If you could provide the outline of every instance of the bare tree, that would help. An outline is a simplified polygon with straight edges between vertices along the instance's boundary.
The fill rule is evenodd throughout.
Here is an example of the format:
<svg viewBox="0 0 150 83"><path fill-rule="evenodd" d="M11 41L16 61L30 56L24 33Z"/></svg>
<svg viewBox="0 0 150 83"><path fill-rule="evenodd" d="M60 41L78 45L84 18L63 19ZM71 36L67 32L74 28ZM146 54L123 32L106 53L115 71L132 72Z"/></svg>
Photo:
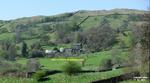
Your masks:
<svg viewBox="0 0 150 83"><path fill-rule="evenodd" d="M38 60L36 59L29 59L26 66L27 66L27 71L30 72L35 72L40 69L40 64Z"/></svg>
<svg viewBox="0 0 150 83"><path fill-rule="evenodd" d="M132 49L132 54L131 56L133 57L129 57L132 59L132 64L136 65L136 69L142 74L140 75L145 75L149 73L148 62L149 64L150 52L150 43L149 45L150 41L150 24L146 22L140 24L136 24L138 25L134 28L133 27L132 33L133 31L133 41L134 43Z"/></svg>
<svg viewBox="0 0 150 83"><path fill-rule="evenodd" d="M113 29L111 28L107 25L103 25L103 26L90 29L86 34L86 39L87 49L92 52L97 51L99 51L110 46L115 43L115 37L116 37Z"/></svg>

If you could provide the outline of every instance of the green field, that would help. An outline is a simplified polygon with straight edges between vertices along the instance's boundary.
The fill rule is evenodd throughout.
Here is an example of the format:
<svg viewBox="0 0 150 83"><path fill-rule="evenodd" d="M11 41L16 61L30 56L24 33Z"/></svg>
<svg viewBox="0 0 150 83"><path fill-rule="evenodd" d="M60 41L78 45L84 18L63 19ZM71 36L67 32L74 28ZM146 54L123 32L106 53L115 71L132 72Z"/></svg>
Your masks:
<svg viewBox="0 0 150 83"><path fill-rule="evenodd" d="M112 77L120 75L126 72L126 70L124 69L118 69L110 71L104 72L96 72L98 68L99 68L99 66L103 64L103 61L109 58L112 58L111 54L111 50L107 51L105 51L94 53L88 54L84 54L78 57L70 57L67 59L71 58L69 59L83 59L87 60L85 62L85 66L81 68L84 70L91 70L95 71L95 72L87 73L81 73L77 75L73 76L69 76L64 73L59 73L51 75L49 75L50 80L42 82L45 83L89 83L89 82L103 79L107 79ZM62 66L68 61L62 60L58 60L60 59L62 59L62 57L58 58L54 58L55 59L57 59L57 60L52 60L53 58L43 58L38 58L41 64L42 65L44 66L43 69L56 70L62 70ZM25 79L21 80L21 78L6 78L2 77L4 78L0 78L1 83L10 83L8 82L15 83L35 83L37 82L33 79ZM26 63L28 59L27 59L21 58L23 59L19 59L15 62L25 65L26 65ZM127 53L128 52L122 51L121 55L120 56L125 59L128 58ZM123 82L120 83L138 83L140 82L132 81L127 81ZM13 80L12 82L11 80L12 80ZM78 63L78 60L77 61Z"/></svg>
<svg viewBox="0 0 150 83"><path fill-rule="evenodd" d="M63 73L60 73L48 76L51 78L50 82L55 83L88 83L95 80L106 79L112 77L117 76L124 73L124 69L116 69L116 70L105 72L99 72L85 73L81 73L77 75L73 76L69 76ZM111 51L105 51L96 53L88 54L84 54L78 57L75 58L83 59L87 60L85 62L85 66L81 68L84 70L91 70L96 71L103 62L106 59L111 58ZM63 60L59 60L59 58L55 61L56 60L51 60L51 58L39 58L41 64L44 65L43 69L56 70L62 70L62 66L68 61ZM20 59L16 61L18 62L16 63L20 63L25 65L27 61L27 59ZM124 58L126 55L126 53L123 52L122 55ZM75 57L71 57L72 60ZM62 59L61 56L60 59Z"/></svg>
<svg viewBox="0 0 150 83"><path fill-rule="evenodd" d="M100 52L88 54L84 54L78 57L68 57L70 58L74 58L85 59L85 66L82 68L86 70L86 69L89 70L95 70L101 65L102 65L104 60L111 58L111 51L102 51L104 52ZM39 58L40 62L44 67L45 68L57 70L61 70L61 66L67 62L67 61L60 60L56 61L51 60L51 58ZM25 59L21 58L23 59L18 59L17 62L22 64L26 64L27 60L28 59ZM127 52L122 52L120 56L122 56L122 58L126 59L128 57ZM62 58L61 56L60 59ZM79 62L78 60L77 62Z"/></svg>
<svg viewBox="0 0 150 83"><path fill-rule="evenodd" d="M122 83L149 83L149 81L136 81L128 80L130 81L119 82Z"/></svg>

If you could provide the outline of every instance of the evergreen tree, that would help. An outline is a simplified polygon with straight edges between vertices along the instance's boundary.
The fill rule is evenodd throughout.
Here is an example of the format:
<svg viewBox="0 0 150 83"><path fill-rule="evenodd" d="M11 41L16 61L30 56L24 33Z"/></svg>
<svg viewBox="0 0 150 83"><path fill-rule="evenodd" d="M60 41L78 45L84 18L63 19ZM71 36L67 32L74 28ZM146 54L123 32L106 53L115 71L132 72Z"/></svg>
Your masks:
<svg viewBox="0 0 150 83"><path fill-rule="evenodd" d="M22 44L22 48L21 52L23 57L27 57L28 52L27 51L27 45L24 41Z"/></svg>

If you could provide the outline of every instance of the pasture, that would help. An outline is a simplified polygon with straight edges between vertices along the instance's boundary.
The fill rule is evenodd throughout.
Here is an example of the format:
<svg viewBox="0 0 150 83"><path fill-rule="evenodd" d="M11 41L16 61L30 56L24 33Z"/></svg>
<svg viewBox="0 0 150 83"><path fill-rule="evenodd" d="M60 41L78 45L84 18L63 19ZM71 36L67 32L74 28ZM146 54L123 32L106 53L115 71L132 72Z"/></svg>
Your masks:
<svg viewBox="0 0 150 83"><path fill-rule="evenodd" d="M104 60L111 58L111 51L102 51L104 52L100 52L88 54L84 54L80 56L76 57L62 58L63 57L55 58L38 58L41 64L42 65L44 66L43 69L56 70L60 70L60 71L62 70L62 66L68 61L74 61L79 62L80 66L81 65L80 61L84 59L85 59L85 64L82 68L82 70L86 70L95 71L95 72L79 73L78 75L73 76L69 76L64 73L59 73L51 75L48 77L52 80L49 80L48 83L50 82L55 83L88 83L95 80L105 79L120 75L124 73L124 69L118 69L110 71L104 72L96 72L97 70L100 66L101 65L102 65ZM28 59L27 59L21 58L23 59L19 59L15 62L25 65ZM126 57L126 53L123 52L122 55L122 57ZM43 82L46 83L47 81Z"/></svg>
<svg viewBox="0 0 150 83"><path fill-rule="evenodd" d="M55 70L57 70L62 71L62 67L66 62L70 61L74 61L79 62L80 66L81 65L80 61L85 59L85 64L86 65L82 66L82 70L89 70L93 72L78 73L80 74L73 76L69 76L64 73L59 73L47 76L51 79L40 83L88 83L97 80L107 79L113 77L118 76L125 73L126 71L126 69L124 68L113 70L102 72L97 72L97 69L103 64L106 59L112 58L111 54L111 50L107 51L104 51L95 53L88 54L84 54L80 56L76 57L62 58L64 57L52 58L38 58L40 62L41 65L43 65L42 69ZM22 80L21 80L22 78L8 78L2 77L4 78L0 78L0 82L3 83L10 83L8 82L15 83L37 83L34 79L30 78L25 78ZM16 62L24 65L25 66L28 60L29 59L21 58L21 59L19 58ZM121 54L122 58L126 59L128 58L127 54L129 54L126 52L122 52ZM140 82L132 81L125 81L123 82L120 83L138 83ZM148 83L146 82L145 82L143 83Z"/></svg>

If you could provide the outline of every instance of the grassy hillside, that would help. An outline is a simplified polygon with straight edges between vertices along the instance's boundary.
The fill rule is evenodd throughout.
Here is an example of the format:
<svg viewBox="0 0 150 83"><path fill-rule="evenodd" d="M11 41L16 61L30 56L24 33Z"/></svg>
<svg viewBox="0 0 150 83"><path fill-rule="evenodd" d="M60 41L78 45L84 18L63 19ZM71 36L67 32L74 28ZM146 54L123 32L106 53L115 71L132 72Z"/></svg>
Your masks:
<svg viewBox="0 0 150 83"><path fill-rule="evenodd" d="M55 41L56 38L55 33L55 29L57 28L57 24L71 23L75 23L76 25L83 21L87 16L89 16L83 23L79 25L79 30L83 30L84 31L91 28L98 26L102 23L104 19L107 20L112 28L115 29L122 27L126 22L127 26L123 27L126 28L128 30L132 25L134 23L138 21L142 20L140 15L144 14L146 12L144 11L135 10L125 9L115 9L113 10L105 10L97 11L90 11L84 10L70 13L66 13L53 16L41 16L29 17L21 18L14 20L4 21L0 21L0 40L6 40L10 39L10 40L14 39L15 36L17 31L16 30L17 28L21 28L19 35L21 36L21 39L31 43L30 45L35 42L34 40L38 41L42 38L41 37L46 35L50 37L49 41ZM135 15L139 14L138 15L138 16ZM113 15L110 15L111 14Z"/></svg>
<svg viewBox="0 0 150 83"><path fill-rule="evenodd" d="M128 63L130 55L130 49L132 45L132 29L134 26L134 24L139 24L144 21L143 16L147 11L136 10L128 9L114 9L112 10L94 10L96 11L82 10L78 11L69 13L60 14L52 16L42 16L26 17L13 20L5 21L0 20L0 43L4 44L3 49L10 53L1 52L2 45L0 45L0 51L1 55L5 54L8 55L12 55L10 54L16 51L12 48L17 49L17 51L14 63L16 63L23 64L21 65L26 66L27 61L29 60L29 56L34 54L37 55L41 53L41 51L45 53L45 49L51 49L64 47L65 48L71 48L74 43L81 43L74 40L80 40L84 42L86 47L88 38L93 41L91 44L94 46L94 41L99 41L95 38L99 38L99 35L92 39L92 35L97 35L96 30L102 30L100 36L105 38L99 40L103 42L114 37L115 41L110 42L114 42L109 45L108 43L103 49L98 49L98 51L85 51L83 46L83 52L78 56L72 56L68 57L60 56L59 55L53 58L43 57L38 58L39 62L43 65L42 69L54 70L58 70L63 71L62 66L66 64L67 61L58 60L61 59L69 58L78 59L85 59L85 63L82 69L84 71L89 70L95 72L85 73L81 73L78 75L73 76L69 76L63 73L58 73L53 75L49 75L50 80L42 82L40 83L88 83L92 81L111 78L125 73L127 71L122 68L104 72L96 72L104 68L103 67L108 65L109 61L111 60L112 65L116 67L116 62L118 67ZM9 83L10 81L13 83L38 83L33 79L29 78L25 78L22 80L19 78L2 77L0 80L1 83ZM24 40L27 44L28 49L26 50L29 52L28 56L24 57L21 55L22 44ZM132 81L125 81L120 83L139 83L131 80ZM106 24L110 27L103 30L103 25ZM94 28L99 28L92 32L92 34L89 33ZM57 61L53 61L54 58L58 59ZM99 46L103 47L102 45L98 43ZM9 63L13 63L13 62L8 61ZM81 64L78 60L77 63ZM84 35L90 35L88 37ZM65 52L64 55L68 55ZM108 37L107 39L107 35L109 35ZM87 40L83 41L84 39Z"/></svg>

